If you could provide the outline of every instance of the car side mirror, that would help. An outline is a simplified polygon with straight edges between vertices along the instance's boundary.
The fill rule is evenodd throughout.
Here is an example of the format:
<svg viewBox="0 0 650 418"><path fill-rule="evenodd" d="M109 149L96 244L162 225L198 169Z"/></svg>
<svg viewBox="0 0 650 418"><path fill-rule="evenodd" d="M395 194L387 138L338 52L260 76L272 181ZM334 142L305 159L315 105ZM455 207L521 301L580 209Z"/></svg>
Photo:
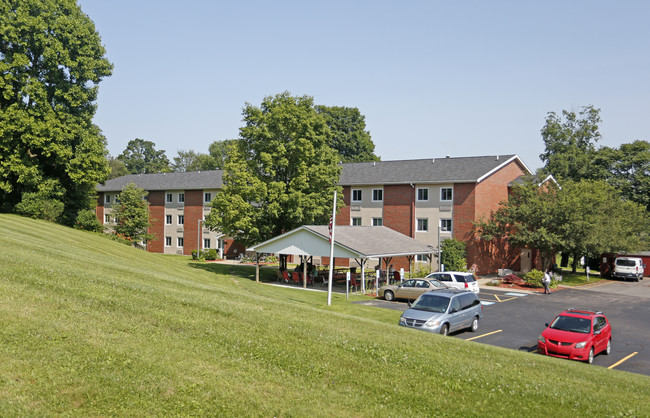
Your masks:
<svg viewBox="0 0 650 418"><path fill-rule="evenodd" d="M600 335L601 333L601 331L599 330L595 331L594 330L594 335Z"/></svg>
<svg viewBox="0 0 650 418"><path fill-rule="evenodd" d="M545 327L549 327L549 323L545 323Z"/></svg>
<svg viewBox="0 0 650 418"><path fill-rule="evenodd" d="M412 304L413 303L409 300L407 303L407 306L410 308Z"/></svg>
<svg viewBox="0 0 650 418"><path fill-rule="evenodd" d="M458 309L456 308L452 308L450 312L450 313L454 313L458 312Z"/></svg>

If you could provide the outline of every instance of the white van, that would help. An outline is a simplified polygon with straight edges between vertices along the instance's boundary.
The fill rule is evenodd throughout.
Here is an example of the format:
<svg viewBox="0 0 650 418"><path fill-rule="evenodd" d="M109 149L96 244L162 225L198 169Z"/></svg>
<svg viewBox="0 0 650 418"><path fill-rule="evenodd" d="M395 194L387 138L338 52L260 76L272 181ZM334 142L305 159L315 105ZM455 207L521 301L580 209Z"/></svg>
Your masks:
<svg viewBox="0 0 650 418"><path fill-rule="evenodd" d="M631 257L616 257L614 265L613 278L622 278L626 280L629 278L638 281L643 279L643 275L645 266L644 265L641 258Z"/></svg>

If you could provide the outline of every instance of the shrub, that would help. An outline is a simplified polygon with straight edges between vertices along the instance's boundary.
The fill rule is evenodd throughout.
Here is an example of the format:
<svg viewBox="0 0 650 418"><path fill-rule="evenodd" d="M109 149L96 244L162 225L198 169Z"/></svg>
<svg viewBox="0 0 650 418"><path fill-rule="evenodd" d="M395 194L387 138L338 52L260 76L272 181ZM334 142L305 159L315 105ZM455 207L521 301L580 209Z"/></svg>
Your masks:
<svg viewBox="0 0 650 418"><path fill-rule="evenodd" d="M41 193L24 193L21 201L15 207L16 211L21 214L36 219L42 219L51 222L55 222L63 212L64 208L64 203L58 200L48 197Z"/></svg>
<svg viewBox="0 0 650 418"><path fill-rule="evenodd" d="M533 269L524 276L524 279L530 287L538 288L542 288L543 284L542 280L545 274L541 271ZM555 288L558 286L558 282L562 280L561 276L556 276L552 274L551 277L551 281L549 287L551 288Z"/></svg>
<svg viewBox="0 0 650 418"><path fill-rule="evenodd" d="M94 211L89 209L79 211L74 226L77 229L89 231L94 232L103 232L103 226L99 221Z"/></svg>
<svg viewBox="0 0 650 418"><path fill-rule="evenodd" d="M432 267L427 264L416 264L414 269L412 269L413 278L414 277L424 277L431 273L431 268Z"/></svg>
<svg viewBox="0 0 650 418"><path fill-rule="evenodd" d="M441 258L441 263L445 266L445 270L450 271L467 271L466 250L466 243L456 239L446 239L441 244L442 253Z"/></svg>
<svg viewBox="0 0 650 418"><path fill-rule="evenodd" d="M214 260L218 259L218 254L216 249L209 249L205 255L205 259L208 260Z"/></svg>

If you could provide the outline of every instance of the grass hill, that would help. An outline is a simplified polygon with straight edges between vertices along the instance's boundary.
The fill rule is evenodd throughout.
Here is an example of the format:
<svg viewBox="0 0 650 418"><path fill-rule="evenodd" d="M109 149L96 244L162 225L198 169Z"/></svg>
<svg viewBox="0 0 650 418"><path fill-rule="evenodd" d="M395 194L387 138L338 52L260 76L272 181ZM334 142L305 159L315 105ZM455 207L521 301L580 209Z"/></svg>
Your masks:
<svg viewBox="0 0 650 418"><path fill-rule="evenodd" d="M343 295L335 295L329 308L324 293L279 288L254 282L253 268L192 262L188 257L145 253L94 234L0 213L0 416L105 415L337 416L496 416L573 416L650 415L650 378L643 376L404 329L397 326L398 312L348 303Z"/></svg>

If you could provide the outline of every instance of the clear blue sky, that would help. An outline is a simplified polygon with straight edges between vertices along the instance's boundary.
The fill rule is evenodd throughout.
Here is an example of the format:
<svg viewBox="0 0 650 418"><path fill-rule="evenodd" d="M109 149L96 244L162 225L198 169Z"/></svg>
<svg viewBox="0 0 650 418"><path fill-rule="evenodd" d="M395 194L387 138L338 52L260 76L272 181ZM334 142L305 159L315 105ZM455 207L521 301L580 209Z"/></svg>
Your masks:
<svg viewBox="0 0 650 418"><path fill-rule="evenodd" d="M296 96L311 95L317 105L357 107L364 116L381 160L517 153L532 171L542 166L539 155L544 149L540 133L548 111L577 110L588 104L601 109L603 140L598 144L615 147L640 139L650 141L650 2L644 1L359 1L275 1L79 0L82 9L93 20L115 68L112 76L101 82L96 122L107 137L109 152L116 157L134 137L152 141L172 159L180 149L206 153L210 142L238 137L244 103L259 105L263 97L287 91Z"/></svg>

